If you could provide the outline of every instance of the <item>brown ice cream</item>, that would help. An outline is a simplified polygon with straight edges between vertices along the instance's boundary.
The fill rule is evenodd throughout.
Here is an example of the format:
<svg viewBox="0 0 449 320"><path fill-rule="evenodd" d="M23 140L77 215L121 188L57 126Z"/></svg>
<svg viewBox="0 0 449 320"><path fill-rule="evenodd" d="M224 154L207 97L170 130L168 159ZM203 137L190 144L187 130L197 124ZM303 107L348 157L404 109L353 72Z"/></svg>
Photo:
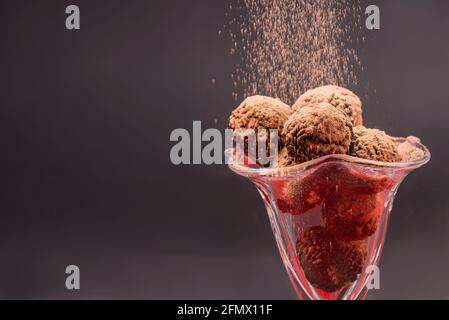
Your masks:
<svg viewBox="0 0 449 320"><path fill-rule="evenodd" d="M313 104L326 102L345 113L352 121L353 126L363 125L362 110L362 103L358 96L348 89L332 85L327 86L319 87L308 91L303 94L292 107L293 111L297 111L306 106Z"/></svg>
<svg viewBox="0 0 449 320"><path fill-rule="evenodd" d="M309 161L326 155L337 154L347 154L350 146L352 134L352 124L349 118L342 112L327 103L319 103L302 107L290 117L285 124L281 136L283 144L287 149L290 155L295 157L302 162Z"/></svg>
<svg viewBox="0 0 449 320"><path fill-rule="evenodd" d="M279 135L285 122L292 113L291 108L278 99L262 96L253 96L244 100L231 114L229 122L229 127L235 131L234 134L238 141L244 141L244 154L251 158L255 158L258 165L265 166L270 165L270 163L261 163L258 153L259 147L259 143L266 144L267 155L270 156L272 147L280 148L280 145L272 145L273 141L271 136L269 130L278 130ZM255 133L256 145L250 146L249 137Z"/></svg>
<svg viewBox="0 0 449 320"><path fill-rule="evenodd" d="M302 268L309 282L315 287L330 292L336 291L356 280L358 275L362 273L367 250L365 242L343 242L338 240L321 227L315 227L303 233L298 237L296 245L299 259Z"/></svg>
<svg viewBox="0 0 449 320"><path fill-rule="evenodd" d="M301 161L295 157L289 154L287 148L282 148L279 153L278 156L278 161L277 166L281 168L282 167L287 167L294 166L301 163Z"/></svg>
<svg viewBox="0 0 449 320"><path fill-rule="evenodd" d="M401 160L396 144L391 137L384 132L376 129L368 129L362 126L354 127L352 141L350 151L350 155L360 158L370 160L386 162L397 162Z"/></svg>
<svg viewBox="0 0 449 320"><path fill-rule="evenodd" d="M230 117L229 127L232 129L255 129L263 128L268 130L271 129L282 129L284 124L292 113L291 108L278 99L262 96L253 96L244 100L232 113Z"/></svg>

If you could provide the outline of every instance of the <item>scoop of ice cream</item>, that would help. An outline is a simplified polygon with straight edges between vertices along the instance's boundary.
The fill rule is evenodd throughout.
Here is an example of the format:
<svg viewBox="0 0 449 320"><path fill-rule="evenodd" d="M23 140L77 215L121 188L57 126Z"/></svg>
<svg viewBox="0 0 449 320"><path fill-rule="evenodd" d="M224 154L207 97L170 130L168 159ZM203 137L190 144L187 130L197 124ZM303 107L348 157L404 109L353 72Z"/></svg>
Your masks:
<svg viewBox="0 0 449 320"><path fill-rule="evenodd" d="M302 95L292 107L293 111L297 111L306 106L313 104L325 102L330 104L343 112L350 117L354 126L363 125L362 110L362 103L358 96L348 89L332 85L327 86L319 87L308 91Z"/></svg>
<svg viewBox="0 0 449 320"><path fill-rule="evenodd" d="M342 112L327 103L319 103L301 108L296 112L292 114L285 124L281 135L284 146L288 149L288 152L296 157L302 162L312 160L326 155L337 154L346 154L348 153L352 135L352 124L349 118Z"/></svg>
<svg viewBox="0 0 449 320"><path fill-rule="evenodd" d="M265 167L271 165L271 161L261 161L259 146L262 144L266 147L266 155L269 159L272 153L271 148L280 148L279 141L274 142L273 137L268 130L278 130L278 134L280 133L286 120L288 119L292 112L290 107L279 100L263 96L253 96L244 100L231 114L229 123L229 127L235 131L234 134L236 140L242 144L237 148L243 148L245 154L256 160L258 164Z"/></svg>
<svg viewBox="0 0 449 320"><path fill-rule="evenodd" d="M370 194L356 193L349 189L339 188L335 188L335 191L329 193L323 204L322 217L326 229L336 237L341 240L364 240L376 232L381 214L384 207L383 202L379 194Z"/></svg>
<svg viewBox="0 0 449 320"><path fill-rule="evenodd" d="M301 163L295 156L293 156L289 153L287 148L282 148L279 153L278 156L278 161L277 166L280 168L294 166Z"/></svg>
<svg viewBox="0 0 449 320"><path fill-rule="evenodd" d="M292 111L290 107L278 99L262 96L253 96L244 100L231 114L229 124L230 129L257 129L261 128L268 129L282 129L284 124L292 113Z"/></svg>
<svg viewBox="0 0 449 320"><path fill-rule="evenodd" d="M336 291L356 280L358 275L362 273L367 251L365 242L343 242L338 240L330 234L322 227L315 227L299 235L296 244L299 261L307 279L315 287L330 292Z"/></svg>
<svg viewBox="0 0 449 320"><path fill-rule="evenodd" d="M350 154L353 156L369 160L388 162L396 162L401 161L396 144L391 137L384 132L376 129L368 129L362 126L356 126L353 131L353 136L350 150Z"/></svg>
<svg viewBox="0 0 449 320"><path fill-rule="evenodd" d="M410 136L411 137L407 137L406 141L398 145L398 152L400 157L403 162L409 162L416 161L425 157L425 152L421 149L416 146L417 143L420 143L420 139L416 137Z"/></svg>

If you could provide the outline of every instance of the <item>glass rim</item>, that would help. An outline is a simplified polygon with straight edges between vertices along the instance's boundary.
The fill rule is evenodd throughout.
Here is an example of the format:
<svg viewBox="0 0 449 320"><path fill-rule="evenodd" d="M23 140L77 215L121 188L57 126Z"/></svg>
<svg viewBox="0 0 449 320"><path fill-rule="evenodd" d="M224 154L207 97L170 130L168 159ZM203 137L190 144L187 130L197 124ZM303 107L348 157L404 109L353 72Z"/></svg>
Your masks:
<svg viewBox="0 0 449 320"><path fill-rule="evenodd" d="M229 159L228 166L237 174L249 177L286 177L296 175L321 164L336 161L354 164L364 165L370 168L408 170L414 170L428 163L431 158L431 154L427 147L421 143L419 139L409 137L407 138L394 138L394 141L399 144L407 141L424 152L424 156L417 160L404 162L383 162L359 158L348 155L328 155L306 162L294 166L278 168L259 168L249 167L238 163L233 160L234 148L228 149L225 152L226 158Z"/></svg>

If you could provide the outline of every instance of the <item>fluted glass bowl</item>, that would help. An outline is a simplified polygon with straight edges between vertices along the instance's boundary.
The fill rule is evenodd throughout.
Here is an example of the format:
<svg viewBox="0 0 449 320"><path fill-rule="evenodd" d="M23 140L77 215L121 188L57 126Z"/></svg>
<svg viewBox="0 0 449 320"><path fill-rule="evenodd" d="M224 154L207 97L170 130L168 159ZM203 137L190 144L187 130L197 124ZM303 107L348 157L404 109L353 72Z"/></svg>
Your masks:
<svg viewBox="0 0 449 320"><path fill-rule="evenodd" d="M409 141L423 156L412 162L388 163L366 160L344 155L327 156L295 166L286 168L261 168L245 166L234 161L234 150L230 149L226 151L229 166L234 172L251 180L256 186L264 201L279 250L283 261L299 299L328 300L353 300L365 298L369 288L375 284L375 275L386 235L388 220L399 185L410 172L426 164L430 159L430 153L426 147L416 140ZM397 144L408 141L398 137Z"/></svg>

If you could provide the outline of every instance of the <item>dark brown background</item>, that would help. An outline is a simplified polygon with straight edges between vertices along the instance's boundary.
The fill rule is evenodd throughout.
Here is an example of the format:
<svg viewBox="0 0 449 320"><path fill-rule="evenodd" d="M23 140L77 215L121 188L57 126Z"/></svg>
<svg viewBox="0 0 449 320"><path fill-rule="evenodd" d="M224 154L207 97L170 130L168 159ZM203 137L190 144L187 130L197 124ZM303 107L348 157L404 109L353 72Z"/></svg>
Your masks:
<svg viewBox="0 0 449 320"><path fill-rule="evenodd" d="M220 129L225 127L228 114L234 106L230 76L233 66L227 37L218 37L230 1L186 0L76 0L81 10L81 31L65 30L65 7L73 2L56 0L1 0L0 5L0 298L170 298L291 299L295 297L277 251L262 202L251 184L231 174L225 166L192 166L174 167L169 161L169 133L176 128L191 128L193 120L203 120L203 126L213 127L216 118ZM381 30L369 32L360 56L366 68L358 91L364 97L366 123L402 136L412 134L421 137L434 154L431 164L410 176L401 188L393 212L388 238L381 263L381 290L370 294L370 298L449 298L449 203L448 188L449 84L449 2L444 0L378 0L382 13ZM65 266L76 263L81 269L81 291L72 293L65 289Z"/></svg>

